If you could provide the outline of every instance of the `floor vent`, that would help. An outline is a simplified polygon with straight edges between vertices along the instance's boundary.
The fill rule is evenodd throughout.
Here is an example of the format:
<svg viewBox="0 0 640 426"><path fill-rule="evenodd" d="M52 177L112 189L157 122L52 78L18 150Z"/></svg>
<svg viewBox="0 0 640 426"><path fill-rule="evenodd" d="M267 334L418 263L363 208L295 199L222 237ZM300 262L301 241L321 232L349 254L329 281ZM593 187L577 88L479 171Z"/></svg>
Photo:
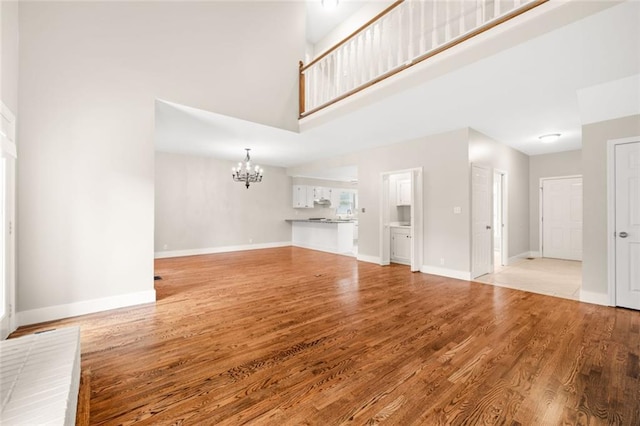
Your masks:
<svg viewBox="0 0 640 426"><path fill-rule="evenodd" d="M80 327L69 327L21 337L0 342L0 396L1 400L0 415L0 422L3 426L16 425L48 424L55 425L75 425L80 376Z"/></svg>

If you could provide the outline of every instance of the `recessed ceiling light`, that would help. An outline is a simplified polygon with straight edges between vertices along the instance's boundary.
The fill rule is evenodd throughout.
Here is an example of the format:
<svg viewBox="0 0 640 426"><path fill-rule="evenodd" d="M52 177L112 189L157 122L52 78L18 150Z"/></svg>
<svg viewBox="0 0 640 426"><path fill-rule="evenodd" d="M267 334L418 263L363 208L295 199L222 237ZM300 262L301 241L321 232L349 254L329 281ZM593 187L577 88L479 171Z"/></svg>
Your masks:
<svg viewBox="0 0 640 426"><path fill-rule="evenodd" d="M552 133L554 134L548 134L540 136L539 135L539 140L543 143L552 143L557 141L561 135L562 134L556 133Z"/></svg>
<svg viewBox="0 0 640 426"><path fill-rule="evenodd" d="M336 8L337 8L339 0L321 0L321 3L323 7L327 10L332 10Z"/></svg>

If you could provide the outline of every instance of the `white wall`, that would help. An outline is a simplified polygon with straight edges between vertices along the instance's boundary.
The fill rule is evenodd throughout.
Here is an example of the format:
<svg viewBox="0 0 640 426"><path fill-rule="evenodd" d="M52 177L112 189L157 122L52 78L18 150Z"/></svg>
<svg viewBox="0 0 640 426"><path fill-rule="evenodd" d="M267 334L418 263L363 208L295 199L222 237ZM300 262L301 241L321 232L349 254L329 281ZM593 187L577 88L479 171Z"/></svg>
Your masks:
<svg viewBox="0 0 640 426"><path fill-rule="evenodd" d="M527 155L508 146L500 143L479 132L471 129L469 143L469 163L476 163L489 166L493 168L502 170L507 172L508 214L508 257L513 257L529 253L529 159Z"/></svg>
<svg viewBox="0 0 640 426"><path fill-rule="evenodd" d="M583 225L583 278L582 291L601 295L600 300L607 300L606 295L608 291L607 238L607 141L627 137L640 136L640 115L626 117L587 125L582 127L583 144L582 151L583 197L584 220Z"/></svg>
<svg viewBox="0 0 640 426"><path fill-rule="evenodd" d="M291 2L20 2L20 33L19 140L19 261L18 310L23 311L132 294L153 294L154 212L154 99L160 98L265 124L293 130L297 127L297 63L304 53L304 4Z"/></svg>
<svg viewBox="0 0 640 426"><path fill-rule="evenodd" d="M369 259L379 258L379 243L380 233L379 226L381 202L380 195L381 173L420 167L424 170L423 200L424 222L424 255L423 264L428 267L447 269L455 273L468 274L470 266L469 245L469 192L468 129L461 129L437 135L427 136L414 140L376 148L340 157L315 162L287 169L289 175L303 174L324 168L333 168L356 164L358 168L359 236L359 257L363 256ZM457 206L461 207L462 214L454 214L452 209ZM445 259L444 265L439 264L441 257Z"/></svg>
<svg viewBox="0 0 640 426"><path fill-rule="evenodd" d="M381 173L413 168L422 167L424 172L423 199L424 233L423 266L442 268L467 274L470 267L469 244L469 185L468 146L468 128L441 134L429 136L410 141L377 148L361 153L358 164L360 213L359 211L359 254L379 257L379 233ZM462 214L454 214L452 209L457 206L461 207ZM440 262L441 257L445 259L444 266ZM367 209L363 214L362 208Z"/></svg>
<svg viewBox="0 0 640 426"><path fill-rule="evenodd" d="M16 115L18 108L18 37L19 15L18 2L14 1L0 1L0 100Z"/></svg>
<svg viewBox="0 0 640 426"><path fill-rule="evenodd" d="M540 178L557 177L582 174L582 154L581 150L570 151L540 155L533 156L529 157L529 189L530 197L529 201L530 213L530 250L536 252L540 251L540 210Z"/></svg>
<svg viewBox="0 0 640 426"><path fill-rule="evenodd" d="M284 168L264 167L265 173L263 182L251 184L249 188L231 179L230 162L207 157L156 152L155 168L155 255L165 255L178 251L205 251L209 249L221 249L238 246L263 245L277 243L287 243L291 241L291 225L283 220L293 216L292 205L291 178L286 175Z"/></svg>

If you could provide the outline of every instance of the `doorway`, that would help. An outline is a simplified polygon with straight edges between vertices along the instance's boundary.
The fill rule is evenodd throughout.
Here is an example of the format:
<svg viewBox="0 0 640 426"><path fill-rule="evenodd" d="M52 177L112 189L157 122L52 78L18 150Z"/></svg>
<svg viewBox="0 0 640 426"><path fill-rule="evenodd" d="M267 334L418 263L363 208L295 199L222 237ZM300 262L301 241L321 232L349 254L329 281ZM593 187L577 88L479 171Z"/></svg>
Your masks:
<svg viewBox="0 0 640 426"><path fill-rule="evenodd" d="M380 210L380 265L390 265L393 257L394 263L409 263L411 272L420 271L422 267L423 227L423 195L422 168L415 168L381 173L380 188L381 199Z"/></svg>
<svg viewBox="0 0 640 426"><path fill-rule="evenodd" d="M608 223L609 235L608 246L609 292L612 305L633 309L640 310L640 137L624 139L609 142L608 151L608 171L609 191L608 208L609 214Z"/></svg>

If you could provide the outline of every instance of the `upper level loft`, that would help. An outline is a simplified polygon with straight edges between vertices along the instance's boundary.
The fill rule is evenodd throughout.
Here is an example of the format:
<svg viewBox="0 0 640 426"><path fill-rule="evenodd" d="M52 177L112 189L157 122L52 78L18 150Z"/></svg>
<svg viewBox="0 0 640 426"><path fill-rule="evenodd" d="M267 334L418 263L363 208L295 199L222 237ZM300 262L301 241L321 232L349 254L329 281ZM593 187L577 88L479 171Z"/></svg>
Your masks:
<svg viewBox="0 0 640 426"><path fill-rule="evenodd" d="M306 64L299 62L299 118L304 118L383 80L434 56L544 3L549 0L398 0L389 6L345 38Z"/></svg>

